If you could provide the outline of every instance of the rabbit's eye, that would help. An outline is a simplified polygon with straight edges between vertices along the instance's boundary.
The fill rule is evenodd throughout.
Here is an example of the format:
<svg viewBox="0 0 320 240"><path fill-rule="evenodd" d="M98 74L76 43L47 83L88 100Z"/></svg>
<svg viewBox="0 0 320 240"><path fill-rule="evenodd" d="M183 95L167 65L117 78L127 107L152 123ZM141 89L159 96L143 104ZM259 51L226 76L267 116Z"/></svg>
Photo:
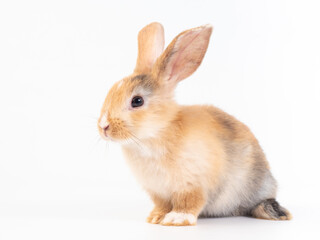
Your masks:
<svg viewBox="0 0 320 240"><path fill-rule="evenodd" d="M131 106L134 108L142 106L144 103L144 101L142 97L140 96L137 96L133 97L131 102Z"/></svg>

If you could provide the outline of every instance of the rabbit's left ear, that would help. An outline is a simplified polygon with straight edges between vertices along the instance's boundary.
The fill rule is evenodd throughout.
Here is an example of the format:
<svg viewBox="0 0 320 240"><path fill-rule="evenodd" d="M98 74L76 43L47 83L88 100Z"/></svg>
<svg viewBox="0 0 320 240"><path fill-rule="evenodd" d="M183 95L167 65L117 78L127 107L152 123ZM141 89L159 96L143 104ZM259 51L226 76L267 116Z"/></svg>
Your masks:
<svg viewBox="0 0 320 240"><path fill-rule="evenodd" d="M156 60L161 54L164 48L164 31L163 27L160 23L154 22L141 29L138 35L138 56L136 66L134 72L139 74L144 73L150 72L151 69Z"/></svg>
<svg viewBox="0 0 320 240"><path fill-rule="evenodd" d="M207 49L212 31L212 25L205 25L200 27L199 27L188 30L181 33L174 39L162 54L157 60L152 70L152 76L159 81L161 85L169 85L173 87L180 81L188 77L198 68L202 61Z"/></svg>

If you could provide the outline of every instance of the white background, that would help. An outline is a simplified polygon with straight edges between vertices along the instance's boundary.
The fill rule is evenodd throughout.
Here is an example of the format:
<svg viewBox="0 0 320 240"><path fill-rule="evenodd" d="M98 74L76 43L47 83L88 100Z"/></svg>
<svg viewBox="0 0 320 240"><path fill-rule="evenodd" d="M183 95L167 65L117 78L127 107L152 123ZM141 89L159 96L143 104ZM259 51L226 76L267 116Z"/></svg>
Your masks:
<svg viewBox="0 0 320 240"><path fill-rule="evenodd" d="M1 0L0 5L0 239L167 239L319 239L320 196L319 192L320 172L319 136L320 106L320 8L319 1L289 1L279 0L257 1L134 1L11 1ZM279 185L278 200L293 213L294 219L288 222L274 222L241 217L235 218L201 219L196 227L165 227L145 223L145 219L152 207L152 203L133 178L123 158L118 145L99 141L96 122L101 107L108 90L114 82L131 73L134 67L137 51L137 32L145 25L153 21L160 21L165 27L167 45L180 31L211 22L215 27L205 60L196 73L181 83L177 90L177 101L182 104L214 104L246 123L256 135L265 151Z"/></svg>

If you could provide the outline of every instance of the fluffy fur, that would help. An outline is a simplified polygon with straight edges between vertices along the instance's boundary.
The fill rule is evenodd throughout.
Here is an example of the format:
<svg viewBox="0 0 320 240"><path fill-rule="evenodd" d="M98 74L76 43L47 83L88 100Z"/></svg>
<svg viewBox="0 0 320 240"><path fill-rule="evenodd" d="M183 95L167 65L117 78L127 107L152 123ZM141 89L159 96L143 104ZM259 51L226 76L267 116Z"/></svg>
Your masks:
<svg viewBox="0 0 320 240"><path fill-rule="evenodd" d="M259 218L282 220L290 219L291 215L288 211L270 199L274 199L276 195L276 182L271 173L264 154L257 140L246 126L233 117L213 106L180 106L173 99L174 90L178 82L190 76L200 65L207 49L212 29L211 25L207 25L182 32L170 44L163 52L164 40L163 27L158 23L151 23L141 30L138 36L139 49L137 63L134 73L118 82L112 87L107 96L101 111L98 127L101 136L106 139L115 141L121 144L128 163L136 177L146 191L150 194L155 206L147 220L151 223L167 225L194 225L199 215L208 217L217 216L247 215ZM137 108L131 108L131 101L134 96L142 96L144 100L144 105Z"/></svg>

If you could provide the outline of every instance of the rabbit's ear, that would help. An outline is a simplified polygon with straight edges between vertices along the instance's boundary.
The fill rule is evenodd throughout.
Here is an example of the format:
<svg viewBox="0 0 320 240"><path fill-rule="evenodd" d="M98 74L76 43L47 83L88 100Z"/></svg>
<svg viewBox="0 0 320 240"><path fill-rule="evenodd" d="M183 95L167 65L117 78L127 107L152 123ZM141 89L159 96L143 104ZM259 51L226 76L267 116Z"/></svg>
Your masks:
<svg viewBox="0 0 320 240"><path fill-rule="evenodd" d="M194 28L183 32L178 35L170 44L158 59L153 68L152 73L155 79L166 85L174 86L180 81L188 77L198 68L201 63L206 52L211 34L213 29L211 25L205 25L200 27Z"/></svg>
<svg viewBox="0 0 320 240"><path fill-rule="evenodd" d="M138 35L138 56L135 71L137 73L146 73L150 71L156 60L160 56L163 51L164 47L164 31L163 27L160 23L154 22L141 29Z"/></svg>

